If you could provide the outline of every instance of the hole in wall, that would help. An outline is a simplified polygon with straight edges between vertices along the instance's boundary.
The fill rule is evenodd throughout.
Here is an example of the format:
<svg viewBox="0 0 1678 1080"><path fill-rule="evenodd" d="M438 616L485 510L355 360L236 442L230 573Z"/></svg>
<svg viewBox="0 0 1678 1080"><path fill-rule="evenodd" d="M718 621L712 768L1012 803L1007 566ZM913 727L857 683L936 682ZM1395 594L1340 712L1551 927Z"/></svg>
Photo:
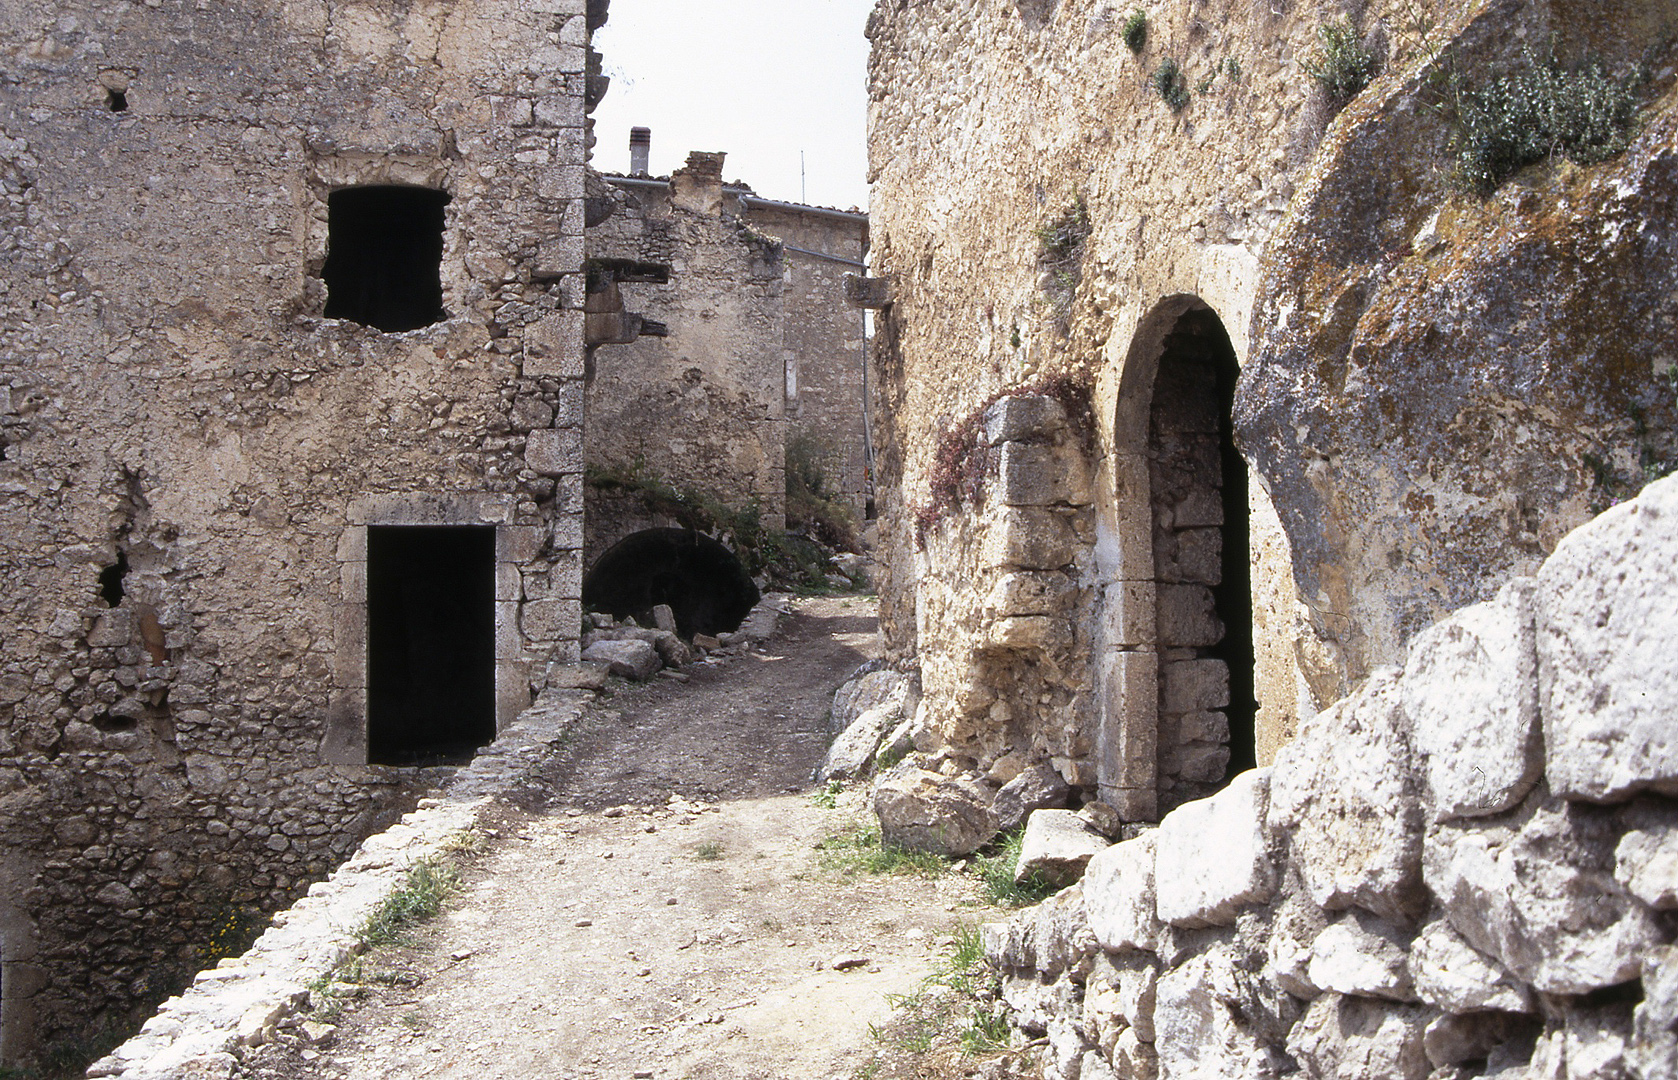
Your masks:
<svg viewBox="0 0 1678 1080"><path fill-rule="evenodd" d="M632 617L644 625L652 626L652 607L663 603L671 606L680 635L713 634L735 630L760 598L759 591L734 553L717 540L702 533L672 528L642 530L625 538L601 555L583 582L583 602L590 610L609 612L617 619Z"/></svg>
<svg viewBox="0 0 1678 1080"><path fill-rule="evenodd" d="M107 105L110 112L123 112L130 108L126 92L121 90L107 89Z"/></svg>
<svg viewBox="0 0 1678 1080"><path fill-rule="evenodd" d="M125 553L119 551L116 563L105 568L99 574L99 593L107 605L112 608L119 606L125 594L123 585L129 566Z"/></svg>
<svg viewBox="0 0 1678 1080"><path fill-rule="evenodd" d="M94 717L91 722L96 729L105 733L127 732L137 730L137 720L132 717L114 715L108 712L103 712Z"/></svg>
<svg viewBox="0 0 1678 1080"><path fill-rule="evenodd" d="M465 763L495 736L495 532L492 526L377 526L368 528L367 595L368 719L368 761L373 764L419 766Z"/></svg>
<svg viewBox="0 0 1678 1080"><path fill-rule="evenodd" d="M433 189L391 185L342 188L329 196L327 257L321 273L327 288L326 317L353 321L387 332L402 332L444 320L440 274L447 193Z"/></svg>

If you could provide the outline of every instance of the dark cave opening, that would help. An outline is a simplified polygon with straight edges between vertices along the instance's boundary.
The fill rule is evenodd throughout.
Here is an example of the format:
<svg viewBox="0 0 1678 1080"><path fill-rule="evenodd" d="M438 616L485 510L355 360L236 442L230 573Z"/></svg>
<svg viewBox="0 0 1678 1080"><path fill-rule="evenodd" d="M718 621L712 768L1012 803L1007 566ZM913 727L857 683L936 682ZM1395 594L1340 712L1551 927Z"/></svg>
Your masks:
<svg viewBox="0 0 1678 1080"><path fill-rule="evenodd" d="M329 196L327 257L321 274L327 286L326 317L352 321L388 332L400 332L430 325L447 318L443 308L440 270L448 193L428 188L388 185L342 188Z"/></svg>
<svg viewBox="0 0 1678 1080"><path fill-rule="evenodd" d="M671 606L680 635L690 638L696 633L709 635L736 630L761 595L737 557L722 543L702 533L672 528L656 528L629 535L603 554L583 580L583 604L591 610L608 612L618 619L631 617L650 627L652 607L661 603Z"/></svg>
<svg viewBox="0 0 1678 1080"><path fill-rule="evenodd" d="M129 568L125 552L118 551L116 562L100 571L98 578L100 595L107 605L112 608L119 606L125 596L124 581Z"/></svg>

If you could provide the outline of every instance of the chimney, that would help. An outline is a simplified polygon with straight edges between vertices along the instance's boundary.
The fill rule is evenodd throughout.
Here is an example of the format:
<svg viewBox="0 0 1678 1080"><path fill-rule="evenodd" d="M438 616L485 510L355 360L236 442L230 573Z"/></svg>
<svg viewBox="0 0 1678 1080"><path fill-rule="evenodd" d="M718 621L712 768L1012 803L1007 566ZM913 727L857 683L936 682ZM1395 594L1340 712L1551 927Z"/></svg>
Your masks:
<svg viewBox="0 0 1678 1080"><path fill-rule="evenodd" d="M646 127L632 127L630 133L630 175L646 177L649 171L648 160L649 162L651 131Z"/></svg>

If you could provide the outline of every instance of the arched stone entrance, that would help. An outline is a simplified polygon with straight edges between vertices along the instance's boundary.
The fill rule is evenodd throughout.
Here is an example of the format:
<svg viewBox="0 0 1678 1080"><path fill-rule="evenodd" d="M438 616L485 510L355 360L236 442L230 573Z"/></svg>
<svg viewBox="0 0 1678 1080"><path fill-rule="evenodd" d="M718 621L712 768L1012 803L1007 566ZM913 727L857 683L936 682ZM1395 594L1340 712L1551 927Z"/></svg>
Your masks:
<svg viewBox="0 0 1678 1080"><path fill-rule="evenodd" d="M738 558L720 542L704 533L674 528L655 528L632 533L609 548L586 574L581 596L588 609L610 612L616 618L633 617L649 626L652 607L662 604L671 606L679 633L687 637L735 630L761 595Z"/></svg>
<svg viewBox="0 0 1678 1080"><path fill-rule="evenodd" d="M1102 795L1129 820L1153 820L1179 804L1214 792L1236 773L1254 766L1255 711L1247 466L1235 446L1230 415L1238 369L1234 348L1217 314L1193 296L1166 299L1140 323L1121 376L1114 434L1114 519L1117 525L1117 577L1104 590L1107 653L1102 659L1103 716L1099 752Z"/></svg>

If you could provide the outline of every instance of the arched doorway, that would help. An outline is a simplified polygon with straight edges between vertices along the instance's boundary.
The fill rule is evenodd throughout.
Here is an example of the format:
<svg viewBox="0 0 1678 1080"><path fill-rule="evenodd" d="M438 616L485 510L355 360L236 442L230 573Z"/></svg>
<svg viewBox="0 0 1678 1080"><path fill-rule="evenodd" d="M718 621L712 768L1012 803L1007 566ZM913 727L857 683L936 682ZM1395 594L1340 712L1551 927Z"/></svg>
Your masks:
<svg viewBox="0 0 1678 1080"><path fill-rule="evenodd" d="M609 612L616 618L633 617L644 625L651 625L651 608L662 603L671 607L680 635L711 634L735 630L761 596L739 559L724 544L702 533L674 528L655 528L634 533L617 542L599 558L583 580L582 603L592 610Z"/></svg>
<svg viewBox="0 0 1678 1080"><path fill-rule="evenodd" d="M1130 819L1157 818L1182 803L1209 795L1254 763L1256 713L1247 467L1234 443L1231 410L1238 371L1234 348L1217 314L1193 296L1179 296L1163 302L1141 322L1122 371L1115 431L1115 517L1121 549L1117 581L1107 587L1112 653L1104 659L1103 790Z"/></svg>

